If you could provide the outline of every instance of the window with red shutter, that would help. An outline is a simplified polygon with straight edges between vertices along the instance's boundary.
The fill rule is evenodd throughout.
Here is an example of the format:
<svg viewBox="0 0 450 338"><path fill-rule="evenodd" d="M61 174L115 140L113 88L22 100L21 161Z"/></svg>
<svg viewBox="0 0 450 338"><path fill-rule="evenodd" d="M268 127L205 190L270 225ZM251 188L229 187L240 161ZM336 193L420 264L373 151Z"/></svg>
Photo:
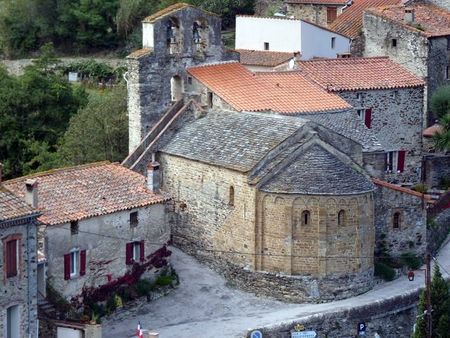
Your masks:
<svg viewBox="0 0 450 338"><path fill-rule="evenodd" d="M86 250L82 250L81 252L80 250L80 276L84 276L86 273Z"/></svg>
<svg viewBox="0 0 450 338"><path fill-rule="evenodd" d="M65 280L69 280L70 279L71 261L70 254L66 254L65 256L64 254L64 278Z"/></svg>
<svg viewBox="0 0 450 338"><path fill-rule="evenodd" d="M371 128L372 116L372 110L373 109L369 108L365 110L364 122L365 122L366 127L370 129Z"/></svg>
<svg viewBox="0 0 450 338"><path fill-rule="evenodd" d="M17 240L11 240L6 242L6 272L7 278L17 276L18 268L17 264L18 262L18 251Z"/></svg>
<svg viewBox="0 0 450 338"><path fill-rule="evenodd" d="M133 243L127 243L126 246L126 265L130 265L133 264Z"/></svg>
<svg viewBox="0 0 450 338"><path fill-rule="evenodd" d="M145 250L144 241L141 241L140 244L140 261L143 262L145 261Z"/></svg>
<svg viewBox="0 0 450 338"><path fill-rule="evenodd" d="M406 155L406 151L402 150L398 151L397 171L399 172L403 172L404 171L405 159Z"/></svg>

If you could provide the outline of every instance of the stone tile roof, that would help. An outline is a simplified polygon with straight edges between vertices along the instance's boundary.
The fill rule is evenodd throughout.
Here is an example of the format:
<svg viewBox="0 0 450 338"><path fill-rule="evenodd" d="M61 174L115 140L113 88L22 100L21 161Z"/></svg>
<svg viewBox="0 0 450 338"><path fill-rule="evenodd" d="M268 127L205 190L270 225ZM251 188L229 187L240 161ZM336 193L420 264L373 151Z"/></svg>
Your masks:
<svg viewBox="0 0 450 338"><path fill-rule="evenodd" d="M288 61L294 57L294 53L284 52L265 51L261 51L242 49L235 49L240 55L240 63L244 65L249 65L270 67L274 67L279 65Z"/></svg>
<svg viewBox="0 0 450 338"><path fill-rule="evenodd" d="M5 221L32 215L37 214L37 211L27 204L26 202L15 195L10 191L4 187L0 185L0 223Z"/></svg>
<svg viewBox="0 0 450 338"><path fill-rule="evenodd" d="M302 118L307 119L322 125L341 135L346 137L360 144L364 151L380 151L388 148L377 139L372 129L368 129L363 122L357 115L355 111L351 110L348 110L343 112L316 114L308 114L302 115Z"/></svg>
<svg viewBox="0 0 450 338"><path fill-rule="evenodd" d="M241 113L220 111L222 112L212 112L190 124L185 125L170 141L167 145L163 146L161 151L165 153L244 172L250 171L267 153L294 133L307 122L302 118L285 116L243 112Z"/></svg>
<svg viewBox="0 0 450 338"><path fill-rule="evenodd" d="M393 21L403 26L408 29L412 30L427 37L437 37L450 35L450 12L443 9L432 4L423 2L421 3L413 3L407 6L403 5L382 7L370 9L368 12ZM413 23L408 24L404 19L405 9L409 9L414 9L414 15L415 19Z"/></svg>
<svg viewBox="0 0 450 338"><path fill-rule="evenodd" d="M271 111L279 113L291 114L322 111L334 111L349 108L349 104L338 96L327 92L298 72L285 72L253 73L237 62L222 63L188 68L189 73L238 111Z"/></svg>
<svg viewBox="0 0 450 338"><path fill-rule="evenodd" d="M402 0L353 0L353 4L350 6L331 23L330 28L336 31L353 39L359 36L362 30L363 12L369 8L383 6L392 5L396 5L400 4Z"/></svg>
<svg viewBox="0 0 450 338"><path fill-rule="evenodd" d="M321 195L344 195L359 194L374 191L374 186L371 181L367 177L339 159L336 155L332 154L319 145L315 143L303 152L292 162L285 168L279 172L266 184L261 187L262 191L277 193L291 193Z"/></svg>
<svg viewBox="0 0 450 338"><path fill-rule="evenodd" d="M361 58L350 58L326 59L303 61L297 63L299 70L321 86L329 91L350 91L380 89L407 88L423 86L424 82L420 79L393 61L386 57L369 57Z"/></svg>
<svg viewBox="0 0 450 338"><path fill-rule="evenodd" d="M141 207L166 201L168 197L162 194L155 194L146 189L145 177L116 163L101 162L92 164L54 170L27 176L4 182L4 185L16 195L23 198L25 193L25 180L31 177L38 181L38 205L43 214L38 219L47 225L54 225L112 213L118 211Z"/></svg>
<svg viewBox="0 0 450 338"><path fill-rule="evenodd" d="M344 6L348 1L349 0L287 0L286 3L291 4L308 4L327 5L340 5Z"/></svg>
<svg viewBox="0 0 450 338"><path fill-rule="evenodd" d="M431 200L433 198L429 195L421 193L407 188L396 185L395 184L386 182L377 178L372 178L373 183L377 184L376 185L384 187L404 193L427 200Z"/></svg>
<svg viewBox="0 0 450 338"><path fill-rule="evenodd" d="M176 3L174 4L169 6L145 18L144 18L143 22L150 23L152 23L162 18L180 10L184 9L189 7L198 9L194 6L186 3ZM210 15L218 16L218 15L214 13L201 10L202 11L209 14Z"/></svg>

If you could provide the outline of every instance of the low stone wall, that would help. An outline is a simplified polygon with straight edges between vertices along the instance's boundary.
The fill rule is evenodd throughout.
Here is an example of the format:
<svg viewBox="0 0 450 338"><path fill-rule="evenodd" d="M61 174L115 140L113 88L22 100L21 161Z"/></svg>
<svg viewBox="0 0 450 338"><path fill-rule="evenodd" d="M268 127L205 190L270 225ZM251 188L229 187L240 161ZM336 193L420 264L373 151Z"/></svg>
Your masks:
<svg viewBox="0 0 450 338"><path fill-rule="evenodd" d="M374 337L376 333L381 337L385 338L404 337L410 337L412 329L416 319L417 309L417 303L419 296L419 291L414 291L407 294L381 301L376 301L369 305L342 309L337 309L333 312L312 314L293 321L261 328L248 329L247 337L250 337L250 333L255 329L261 330L264 338L290 338L296 327L302 327L308 331L316 331L317 337L338 338L356 337L358 334L358 325L363 322L366 327L366 337Z"/></svg>
<svg viewBox="0 0 450 338"><path fill-rule="evenodd" d="M450 232L450 208L441 213L433 219L429 220L427 236L428 247L428 251L434 255L439 249L442 244L447 237Z"/></svg>
<svg viewBox="0 0 450 338"><path fill-rule="evenodd" d="M440 154L431 154L424 156L424 169L425 173L424 182L429 188L435 187L440 185L443 178L450 178L450 155Z"/></svg>

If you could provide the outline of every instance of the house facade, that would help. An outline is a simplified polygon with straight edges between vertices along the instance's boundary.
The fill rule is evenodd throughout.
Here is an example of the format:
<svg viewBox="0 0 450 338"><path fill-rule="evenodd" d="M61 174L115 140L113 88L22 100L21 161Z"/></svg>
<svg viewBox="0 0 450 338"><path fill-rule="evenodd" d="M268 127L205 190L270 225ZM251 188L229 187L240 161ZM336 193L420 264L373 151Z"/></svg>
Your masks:
<svg viewBox="0 0 450 338"><path fill-rule="evenodd" d="M285 2L287 9L287 15L299 19L303 19L312 22L321 26L326 27L332 23L348 6L352 1L346 0L288 0Z"/></svg>
<svg viewBox="0 0 450 338"><path fill-rule="evenodd" d="M7 338L38 337L37 298L37 226L39 213L24 201L20 199L2 185L1 180L1 167L0 170L0 281L1 285L0 306L0 336Z"/></svg>
<svg viewBox="0 0 450 338"><path fill-rule="evenodd" d="M39 184L31 193L37 196L39 209L42 210L39 241L48 263L48 276L53 287L67 299L80 295L84 288L95 288L117 279L130 272L134 265L147 263L152 253L168 243L170 234L165 217L165 201L169 199L159 191L152 179L147 179L152 184L147 187L143 176L115 164L101 162L95 164L56 170L49 173L36 174L31 177ZM23 182L30 177L6 181L5 185L18 196L25 198L28 192L23 189ZM149 176L154 172L149 169Z"/></svg>

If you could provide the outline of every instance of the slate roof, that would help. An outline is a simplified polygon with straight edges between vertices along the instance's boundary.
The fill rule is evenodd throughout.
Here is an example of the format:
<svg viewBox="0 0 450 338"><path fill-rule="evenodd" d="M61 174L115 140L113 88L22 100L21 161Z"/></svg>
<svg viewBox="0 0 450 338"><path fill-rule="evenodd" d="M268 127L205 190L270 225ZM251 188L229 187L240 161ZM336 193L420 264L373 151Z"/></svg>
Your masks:
<svg viewBox="0 0 450 338"><path fill-rule="evenodd" d="M235 62L228 62L188 68L189 73L238 111L269 111L288 114L323 111L334 111L349 108L349 104L338 96L327 92L298 72L286 72L252 73L239 63Z"/></svg>
<svg viewBox="0 0 450 338"><path fill-rule="evenodd" d="M37 214L37 211L27 204L26 202L15 195L10 191L4 187L0 185L0 223L6 221L33 215Z"/></svg>
<svg viewBox="0 0 450 338"><path fill-rule="evenodd" d="M148 23L152 23L162 18L180 10L191 7L191 8L195 8L209 14L210 15L218 16L217 14L210 12L205 11L198 8L192 5L185 3L176 3L174 4L169 6L145 18L144 18L143 22Z"/></svg>
<svg viewBox="0 0 450 338"><path fill-rule="evenodd" d="M318 144L314 144L304 151L289 165L281 171L276 174L269 182L261 187L261 191L277 193L291 193L321 195L348 195L365 193L373 191L375 188L371 181L365 176L343 162Z"/></svg>
<svg viewBox="0 0 450 338"><path fill-rule="evenodd" d="M407 28L427 37L437 37L450 35L450 12L429 3L412 3L411 5L405 6L404 5L383 7L371 9L368 12L372 14L378 15L393 21ZM409 24L404 20L404 13L407 8L414 9L414 15L415 19L413 23Z"/></svg>
<svg viewBox="0 0 450 338"><path fill-rule="evenodd" d="M351 58L326 59L303 61L297 63L299 70L328 91L350 91L363 90L386 89L417 87L424 85L424 81L414 75L393 61L386 57L365 57L363 58L353 57Z"/></svg>
<svg viewBox="0 0 450 338"><path fill-rule="evenodd" d="M348 1L349 0L287 0L286 3L291 4L308 4L327 5L340 5L344 6Z"/></svg>
<svg viewBox="0 0 450 338"><path fill-rule="evenodd" d="M279 65L288 61L294 57L294 53L284 52L262 51L251 50L243 49L235 49L240 55L240 63L244 65L262 66L269 67L274 67Z"/></svg>
<svg viewBox="0 0 450 338"><path fill-rule="evenodd" d="M376 7L392 5L396 5L400 4L402 0L353 0L353 4L350 6L331 23L330 28L336 31L353 39L359 36L362 30L363 23L363 12L369 8Z"/></svg>
<svg viewBox="0 0 450 338"><path fill-rule="evenodd" d="M220 111L222 112L212 112L190 124L186 125L174 135L168 144L162 147L161 152L227 168L242 172L248 172L271 150L294 133L307 122L303 118L245 112L241 113Z"/></svg>
<svg viewBox="0 0 450 338"><path fill-rule="evenodd" d="M302 115L302 118L307 119L322 125L341 135L353 140L361 145L364 151L380 151L388 148L377 139L372 129L368 129L353 110L346 110L348 111L322 114L308 114Z"/></svg>
<svg viewBox="0 0 450 338"><path fill-rule="evenodd" d="M32 178L38 181L38 203L39 209L42 213L38 220L48 225L60 224L129 209L141 207L166 201L168 197L162 194L154 194L146 188L145 177L116 163L101 162L92 164L54 170L27 176L4 182L4 185L16 195L24 199L25 191L25 179Z"/></svg>

